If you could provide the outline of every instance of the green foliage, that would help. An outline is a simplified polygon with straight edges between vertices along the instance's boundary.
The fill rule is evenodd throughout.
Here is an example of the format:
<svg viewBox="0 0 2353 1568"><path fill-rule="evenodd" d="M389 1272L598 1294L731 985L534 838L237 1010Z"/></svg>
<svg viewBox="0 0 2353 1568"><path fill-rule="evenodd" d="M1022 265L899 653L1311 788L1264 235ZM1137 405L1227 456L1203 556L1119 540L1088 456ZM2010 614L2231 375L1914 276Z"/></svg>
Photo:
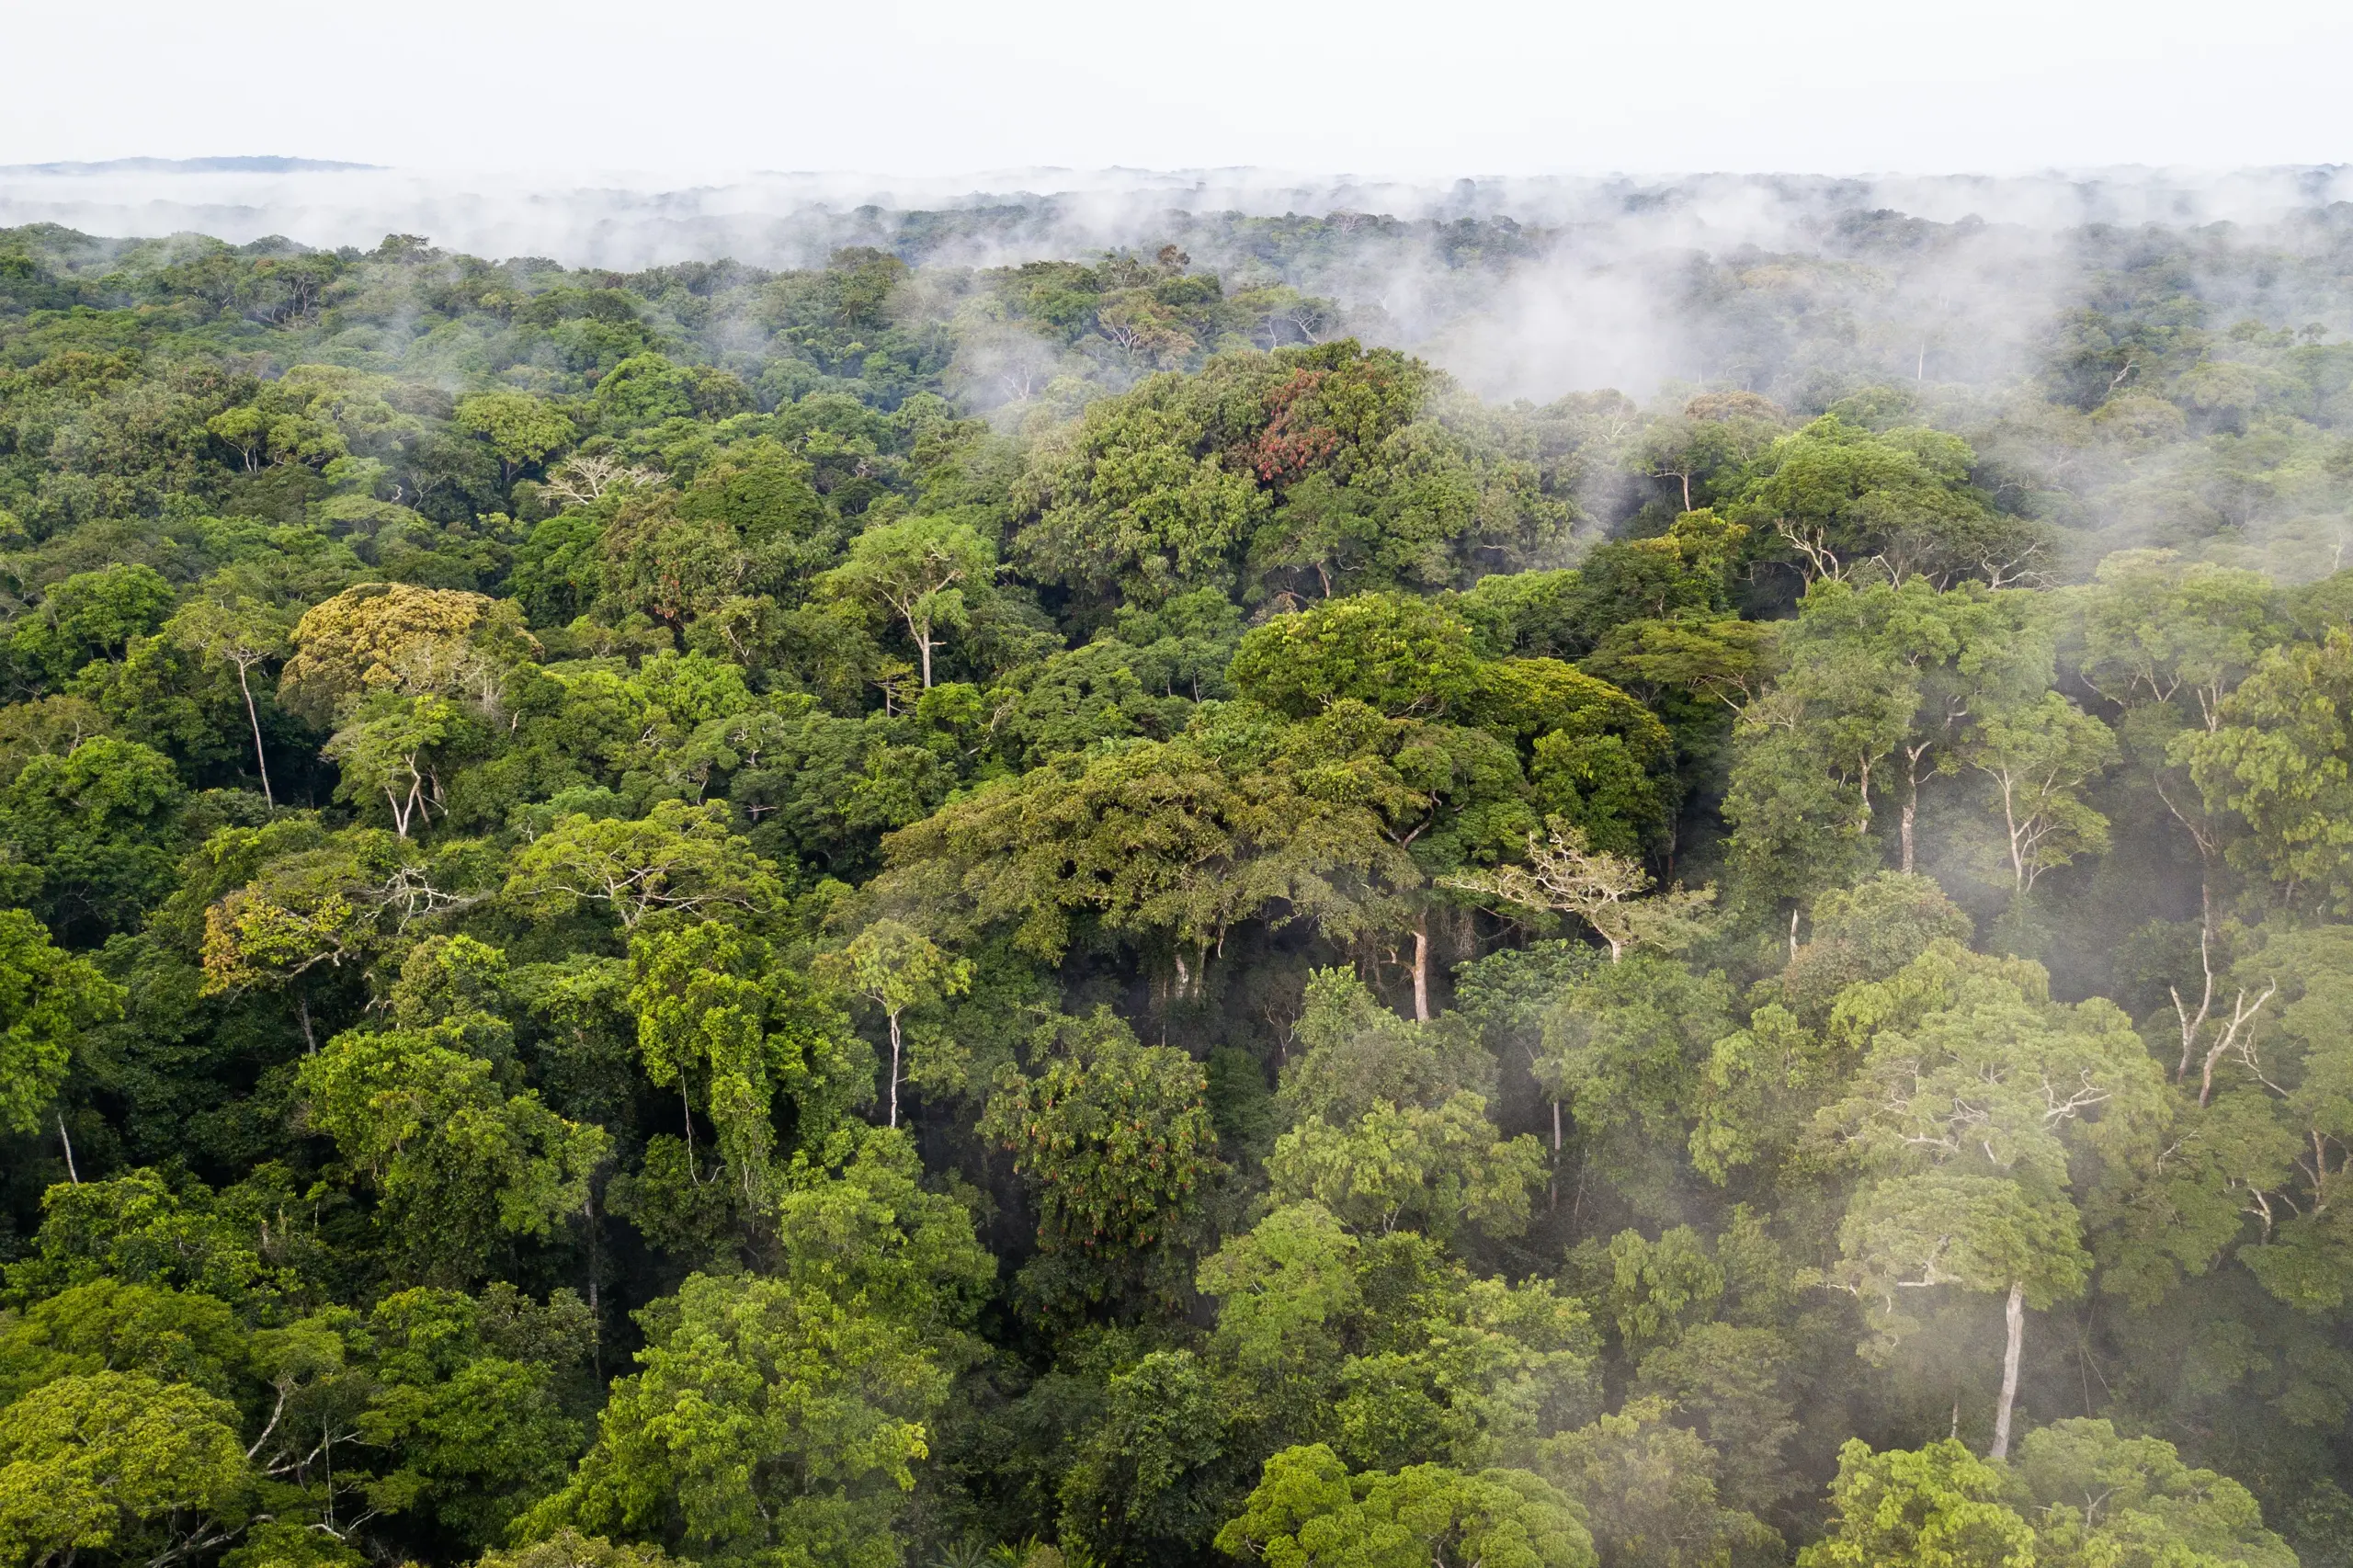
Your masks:
<svg viewBox="0 0 2353 1568"><path fill-rule="evenodd" d="M95 658L120 660L134 639L154 632L170 612L176 598L171 585L152 567L133 562L77 574L54 585L42 598L40 614L17 620L9 638L9 653L19 665L28 667L58 685Z"/></svg>
<svg viewBox="0 0 2353 1568"><path fill-rule="evenodd" d="M895 1526L927 1445L926 1422L946 1395L947 1377L911 1329L779 1280L697 1277L646 1313L649 1346L638 1355L641 1370L617 1381L594 1443L570 1483L527 1517L522 1528L539 1536L568 1524L675 1547L707 1563L767 1557L858 1567L898 1562L902 1548Z"/></svg>
<svg viewBox="0 0 2353 1568"><path fill-rule="evenodd" d="M1407 1568L1410 1564L1459 1560L1514 1568L1577 1568L1596 1562L1591 1538L1574 1505L1547 1483L1523 1471L1493 1470L1469 1474L1435 1465L1419 1465L1392 1473L1350 1473L1329 1449L1316 1444L1275 1454L1243 1512L1219 1533L1218 1546L1232 1555L1257 1557L1280 1568L1324 1562L1355 1568Z"/></svg>
<svg viewBox="0 0 2353 1568"><path fill-rule="evenodd" d="M517 854L504 895L531 910L561 915L584 905L603 907L627 930L724 909L756 912L772 904L781 892L769 866L727 830L724 810L715 804L698 809L677 801L661 801L645 817L633 821L568 812Z"/></svg>
<svg viewBox="0 0 2353 1568"><path fill-rule="evenodd" d="M39 923L20 910L0 911L0 1119L15 1132L33 1131L67 1075L74 1041L80 1032L120 1014L126 995L88 960L58 950Z"/></svg>
<svg viewBox="0 0 2353 1568"><path fill-rule="evenodd" d="M2227 811L2244 819L2251 832L2231 847L2234 859L2339 914L2353 912L2353 876L2347 873L2345 785L2347 749L2353 745L2346 717L2353 679L2353 632L2337 627L2317 643L2297 643L2270 650L2245 682L2217 705L2213 728L2183 733L2168 755L2186 763L2211 812Z"/></svg>
<svg viewBox="0 0 2353 1568"><path fill-rule="evenodd" d="M243 1521L253 1480L234 1431L235 1411L224 1402L187 1384L166 1384L144 1374L102 1371L58 1378L0 1410L0 1549L11 1561L37 1563L112 1550L153 1560L218 1547Z"/></svg>
<svg viewBox="0 0 2353 1568"><path fill-rule="evenodd" d="M1284 1563L1751 1568L1773 1561L2286 1566L2347 1555L2353 1282L2353 879L2345 874L2353 573L2326 573L2353 487L2340 222L2081 228L2045 246L2035 281L2066 311L1991 318L1958 277L2015 235L1839 205L1784 250L1677 256L1674 335L1715 385L1486 405L1429 365L1346 334L1473 343L1483 304L1575 236L1515 217L1165 213L1165 246L972 268L1040 232L1028 206L811 218L862 243L795 272L699 261L627 274L450 255L397 234L370 251L0 233L0 1561L33 1568L612 1568Z"/></svg>
<svg viewBox="0 0 2353 1568"><path fill-rule="evenodd" d="M1771 1529L1751 1515L1719 1505L1715 1477L1717 1454L1695 1434L1669 1421L1672 1406L1655 1399L1630 1401L1620 1413L1557 1437L1548 1444L1544 1468L1569 1498L1580 1506L1603 1562L1661 1568L1779 1558L1782 1544Z"/></svg>
<svg viewBox="0 0 2353 1568"><path fill-rule="evenodd" d="M381 1221L417 1278L477 1278L495 1241L503 1235L541 1236L585 1203L588 1178L609 1147L603 1129L567 1122L544 1108L534 1092L505 1095L494 1078L494 1062L462 1050L469 1018L462 1015L427 1028L347 1032L304 1061L298 1078L308 1124L333 1139L348 1172L381 1195L387 1211Z"/></svg>
<svg viewBox="0 0 2353 1568"><path fill-rule="evenodd" d="M501 461L504 478L510 483L523 468L540 464L573 439L576 432L571 420L541 400L521 392L499 391L477 393L458 401L453 411L460 427L483 438Z"/></svg>
<svg viewBox="0 0 2353 1568"><path fill-rule="evenodd" d="M0 881L51 930L85 941L128 926L166 894L183 841L180 817L188 796L168 758L141 743L101 736L88 740L65 755L35 756L0 793L0 843L7 852Z"/></svg>
<svg viewBox="0 0 2353 1568"><path fill-rule="evenodd" d="M1462 621L1424 600L1400 595L1368 595L1321 605L1299 616L1279 618L1245 635L1236 651L1232 676L1242 693L1293 718L1308 717L1344 699L1359 701L1392 718L1440 713L1467 699L1474 681L1470 630Z"/></svg>
<svg viewBox="0 0 2353 1568"><path fill-rule="evenodd" d="M1799 1553L1802 1568L1829 1568L1898 1561L1975 1568L2026 1568L2036 1561L2034 1531L2003 1502L2003 1474L1949 1439L1916 1450L1873 1453L1861 1440L1849 1440L1840 1449L1838 1472L1829 1490L1835 1518L1824 1539Z"/></svg>
<svg viewBox="0 0 2353 1568"><path fill-rule="evenodd" d="M1487 1118L1483 1096L1462 1090L1431 1108L1378 1104L1352 1123L1336 1126L1315 1116L1279 1138L1267 1162L1268 1175L1279 1201L1317 1201L1355 1229L1384 1233L1404 1224L1445 1238L1465 1222L1495 1238L1516 1235L1527 1226L1530 1187L1540 1179L1543 1158L1533 1137L1502 1138Z"/></svg>
<svg viewBox="0 0 2353 1568"><path fill-rule="evenodd" d="M2234 1481L2183 1464L2173 1445L2156 1437L2122 1438L2106 1420L2077 1418L2055 1422L2027 1436L2013 1471L2009 1496L2035 1528L2038 1561L2063 1562L2102 1562L2143 1563L2161 1561L2239 1563L2284 1568L2293 1556L2283 1540L2264 1528L2256 1500Z"/></svg>
<svg viewBox="0 0 2353 1568"><path fill-rule="evenodd" d="M1207 1085L1200 1069L1180 1051L1138 1043L1130 1027L1105 1009L1086 1019L1065 1019L1048 1027L1041 1038L1042 1071L1034 1075L1006 1067L978 1123L980 1131L1012 1153L1014 1166L1028 1181L1040 1214L1039 1242L1047 1256L1085 1259L1107 1282L1080 1288L1087 1297L1108 1290L1125 1270L1180 1241L1199 1200L1201 1187L1217 1170L1215 1134L1203 1099Z"/></svg>
<svg viewBox="0 0 2353 1568"><path fill-rule="evenodd" d="M683 1124L688 1159L692 1162L693 1115L697 1108L713 1129L725 1185L740 1193L747 1213L760 1214L775 1198L778 1099L788 1095L797 1108L791 1123L797 1140L811 1146L832 1130L849 1072L842 1019L801 976L782 968L763 938L710 922L639 935L631 944L628 1009L637 1017L636 1045L647 1079L657 1088L676 1090L688 1115Z"/></svg>
<svg viewBox="0 0 2353 1568"><path fill-rule="evenodd" d="M923 687L932 687L936 633L971 626L971 601L986 597L995 570L995 551L972 527L949 519L918 517L873 525L853 540L846 560L816 581L821 593L866 602L902 624L917 650Z"/></svg>

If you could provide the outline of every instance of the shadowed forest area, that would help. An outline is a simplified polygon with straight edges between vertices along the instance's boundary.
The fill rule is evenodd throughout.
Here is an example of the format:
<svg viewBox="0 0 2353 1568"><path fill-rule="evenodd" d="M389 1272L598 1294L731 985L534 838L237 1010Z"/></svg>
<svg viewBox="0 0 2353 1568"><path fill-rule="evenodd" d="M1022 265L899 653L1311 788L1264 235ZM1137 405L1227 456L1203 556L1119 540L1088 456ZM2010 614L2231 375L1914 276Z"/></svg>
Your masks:
<svg viewBox="0 0 2353 1568"><path fill-rule="evenodd" d="M1267 1563L1273 1568L2296 1568L2353 1562L2353 208L2274 224L2092 227L2038 236L1859 209L1824 218L1803 243L1593 261L1638 392L1482 399L1567 233L1486 219L1172 215L1165 235L1088 257L962 266L947 240L1005 217L873 213L820 270L693 262L628 274L451 255L401 234L369 251L0 232L0 1568L961 1568Z"/></svg>

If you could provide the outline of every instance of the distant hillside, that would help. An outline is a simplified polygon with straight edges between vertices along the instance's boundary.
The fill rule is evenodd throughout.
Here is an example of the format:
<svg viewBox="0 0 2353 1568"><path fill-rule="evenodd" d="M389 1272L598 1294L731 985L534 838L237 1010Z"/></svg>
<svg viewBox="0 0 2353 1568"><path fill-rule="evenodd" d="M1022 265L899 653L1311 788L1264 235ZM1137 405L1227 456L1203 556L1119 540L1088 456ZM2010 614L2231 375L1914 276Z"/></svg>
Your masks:
<svg viewBox="0 0 2353 1568"><path fill-rule="evenodd" d="M0 174L47 174L72 176L114 173L157 173L176 174L230 173L269 174L374 170L381 165L356 163L267 155L177 159L135 157L89 162L63 162L0 165Z"/></svg>

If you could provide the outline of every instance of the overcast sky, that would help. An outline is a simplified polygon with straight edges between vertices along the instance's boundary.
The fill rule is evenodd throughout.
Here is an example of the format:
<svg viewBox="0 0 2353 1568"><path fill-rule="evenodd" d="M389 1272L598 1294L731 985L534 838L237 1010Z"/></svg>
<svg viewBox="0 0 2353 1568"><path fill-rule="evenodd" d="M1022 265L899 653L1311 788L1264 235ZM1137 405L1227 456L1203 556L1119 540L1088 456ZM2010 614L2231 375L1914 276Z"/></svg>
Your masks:
<svg viewBox="0 0 2353 1568"><path fill-rule="evenodd" d="M939 175L1008 165L1197 167L1240 164L1395 176L1738 170L1987 172L2126 163L2208 166L2353 161L2352 6L2341 0L2262 0L2218 6L2178 0L1988 0L1962 5L1714 0L1683 4L1261 0L1176 6L1045 0L706 1L699 5L412 0L397 5L242 0L232 8L123 0L101 6L0 0L0 163L267 153L471 170L624 168L685 174L767 167Z"/></svg>

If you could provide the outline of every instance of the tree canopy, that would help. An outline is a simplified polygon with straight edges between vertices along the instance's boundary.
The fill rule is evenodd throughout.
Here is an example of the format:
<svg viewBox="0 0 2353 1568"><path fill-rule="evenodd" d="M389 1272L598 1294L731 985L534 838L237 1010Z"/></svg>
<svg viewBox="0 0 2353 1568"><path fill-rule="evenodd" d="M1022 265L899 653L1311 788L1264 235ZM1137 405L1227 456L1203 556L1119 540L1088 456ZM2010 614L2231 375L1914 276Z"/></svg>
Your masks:
<svg viewBox="0 0 2353 1568"><path fill-rule="evenodd" d="M1841 207L1779 248L1683 253L1664 271L1677 358L1636 366L1645 391L1503 401L1462 332L1592 237L1516 217L1158 215L1149 244L1040 260L1032 208L824 214L821 266L688 262L627 272L460 256L400 234L369 250L0 233L0 1568L1211 1568L2292 1567L2353 1563L2353 571L2340 570L2353 437L2343 214L2273 225L2083 227L2037 260L2038 316L1990 323L1952 277L1998 230Z"/></svg>

